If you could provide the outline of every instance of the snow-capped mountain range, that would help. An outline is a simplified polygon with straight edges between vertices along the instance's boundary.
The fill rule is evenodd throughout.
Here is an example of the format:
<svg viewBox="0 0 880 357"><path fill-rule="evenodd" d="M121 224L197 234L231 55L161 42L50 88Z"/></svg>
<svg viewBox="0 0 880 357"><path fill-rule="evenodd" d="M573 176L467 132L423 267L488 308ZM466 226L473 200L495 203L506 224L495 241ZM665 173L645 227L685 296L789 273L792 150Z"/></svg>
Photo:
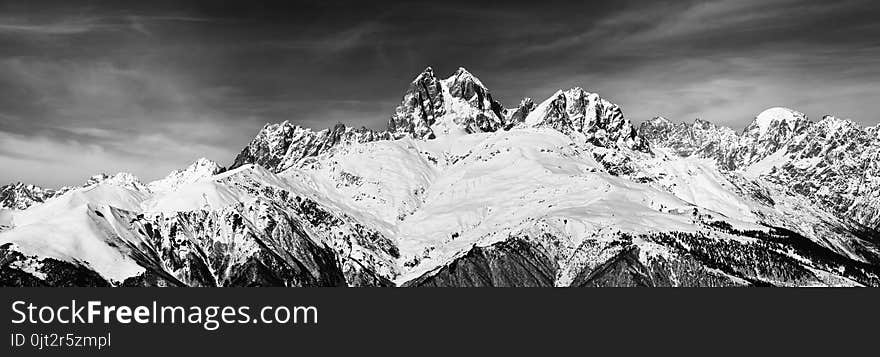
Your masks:
<svg viewBox="0 0 880 357"><path fill-rule="evenodd" d="M204 159L161 180L144 184L131 174L97 175L83 186L49 190L18 183L0 189L0 285L29 286L876 286L880 285L880 132L829 116L815 123L796 111L777 107L761 113L741 133L700 120L688 125L657 118L635 127L616 104L582 88L562 89L538 103L526 97L514 108L505 108L476 76L461 68L446 79L438 79L430 67L413 79L383 132L340 124L319 132L287 122L266 125L226 169Z"/></svg>
<svg viewBox="0 0 880 357"><path fill-rule="evenodd" d="M826 116L817 122L809 121L804 114L785 108L771 108L758 115L755 121L738 134L729 128L719 127L699 119L692 124L673 124L660 117L641 124L639 132L658 146L671 148L676 154L685 157L691 156L712 159L720 169L727 171L739 171L749 176L787 187L794 193L810 200L815 204L872 229L880 226L880 140L877 127L864 128L849 120Z"/></svg>

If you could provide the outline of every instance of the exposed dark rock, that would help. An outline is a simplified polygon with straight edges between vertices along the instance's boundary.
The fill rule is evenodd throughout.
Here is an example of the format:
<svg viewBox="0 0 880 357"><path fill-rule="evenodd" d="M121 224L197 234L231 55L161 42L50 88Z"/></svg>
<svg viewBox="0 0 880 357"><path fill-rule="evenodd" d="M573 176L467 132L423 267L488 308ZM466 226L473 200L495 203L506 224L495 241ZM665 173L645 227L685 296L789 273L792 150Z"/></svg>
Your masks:
<svg viewBox="0 0 880 357"><path fill-rule="evenodd" d="M487 247L474 247L468 253L436 271L428 273L403 285L411 287L552 287L555 277L555 265L542 250L522 240L512 239Z"/></svg>
<svg viewBox="0 0 880 357"><path fill-rule="evenodd" d="M0 246L0 287L108 287L112 285L94 271L84 265L71 263L50 258L44 258L28 257L19 252L12 249L12 244L8 243ZM17 267L17 264L30 265L28 264L38 264L31 269L37 270L41 277Z"/></svg>
<svg viewBox="0 0 880 357"><path fill-rule="evenodd" d="M0 186L0 209L7 208L21 210L26 209L35 204L41 203L57 194L55 190L46 189L32 185L26 185L20 182L16 183Z"/></svg>
<svg viewBox="0 0 880 357"><path fill-rule="evenodd" d="M258 134L253 141L240 152L229 169L234 169L249 164L256 164L264 167L274 172L280 172L296 165L306 158L313 157L326 153L341 145L390 139L390 134L383 132L378 132L365 128L353 128L338 124L328 129L316 131L298 126L286 121L279 124L266 125Z"/></svg>

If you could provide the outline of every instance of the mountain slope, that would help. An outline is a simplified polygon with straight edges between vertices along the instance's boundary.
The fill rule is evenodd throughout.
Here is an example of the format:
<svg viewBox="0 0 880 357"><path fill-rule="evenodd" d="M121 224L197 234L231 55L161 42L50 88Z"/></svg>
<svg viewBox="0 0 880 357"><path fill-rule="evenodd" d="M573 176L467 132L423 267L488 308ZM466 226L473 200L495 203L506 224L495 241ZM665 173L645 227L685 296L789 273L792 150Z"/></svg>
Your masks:
<svg viewBox="0 0 880 357"><path fill-rule="evenodd" d="M643 123L639 129L655 146L669 148L679 155L714 159L722 170L740 172L752 178L783 186L793 194L804 197L820 207L835 213L841 220L852 220L874 234L880 227L880 170L877 164L880 153L880 141L876 127L864 128L851 121L827 116L817 122L810 121L802 114L785 108L771 108L761 114L738 135L730 135L731 129L709 125L708 135L701 133L696 128L657 119Z"/></svg>
<svg viewBox="0 0 880 357"><path fill-rule="evenodd" d="M700 120L690 124L674 124L660 117L635 128L617 104L579 87L558 91L538 104L526 98L517 108L504 109L482 82L463 68L441 80L428 68L413 80L384 132L338 125L318 132L285 122L264 127L227 170L205 159L146 185L130 174L98 175L81 187L70 187L40 197L35 189L13 191L22 209L0 210L0 285L23 286L785 286L880 286L880 242L877 232L877 130L829 117L815 124L791 109L776 108L763 112L741 133Z"/></svg>
<svg viewBox="0 0 880 357"><path fill-rule="evenodd" d="M292 167L302 160L331 150L338 145L389 139L390 135L383 132L378 132L365 128L356 129L340 124L328 129L317 131L295 125L287 121L278 124L267 124L258 134L253 141L238 154L230 168L234 169L249 164L257 164L276 172Z"/></svg>
<svg viewBox="0 0 880 357"><path fill-rule="evenodd" d="M189 184L205 180L224 171L224 168L212 161L204 158L200 158L185 169L172 171L169 175L162 179L150 182L146 185L151 192L167 192L174 191L180 187Z"/></svg>
<svg viewBox="0 0 880 357"><path fill-rule="evenodd" d="M838 226L825 226L821 221L804 223L803 227L776 208L745 195L750 192L731 182L709 162L703 164L705 173L694 176L702 181L690 180L692 168L685 165L678 171L666 169L681 160L673 157L653 158L645 153L634 162L642 172L620 178L594 159L593 152L608 150L585 141L577 142L558 131L544 128L522 128L505 132L485 133L423 141L404 140L372 143L335 152L310 166L281 174L305 178L330 197L387 230L400 246L400 274L395 280L402 285L477 285L512 284L518 281L506 274L532 277L518 283L568 286L587 269L595 269L626 247L642 252L639 263L649 267L655 253L663 255L664 266L677 266L670 271L658 272L654 285L669 285L672 274L684 274L688 268L692 276L673 285L772 285L875 284L876 271L861 256L877 257L876 247L854 236L831 231ZM741 249L761 250L771 244L778 262L765 262L778 276L747 275L748 264L737 261L736 252ZM793 254L791 246L805 244L815 248L820 235L834 232L828 239L846 246L832 251L824 246L817 247L840 260L842 265L824 265ZM692 252L682 247L695 240L711 249L725 249L729 257L722 261L695 261L688 257ZM497 264L511 266L513 257L526 266L519 273L487 268ZM456 278L445 276L442 283L429 278L454 269L476 270ZM841 266L851 266L859 274L842 275L832 272ZM717 270L723 263L742 272L734 274ZM667 177L639 184L632 177ZM772 225L788 227L780 236ZM795 272L800 275L795 281L787 278ZM721 186L706 190L707 182ZM510 244L524 249L510 252Z"/></svg>
<svg viewBox="0 0 880 357"><path fill-rule="evenodd" d="M15 209L20 210L25 209L35 204L41 203L57 194L54 190L45 189L34 185L26 185L19 182L16 183L0 186L0 209Z"/></svg>

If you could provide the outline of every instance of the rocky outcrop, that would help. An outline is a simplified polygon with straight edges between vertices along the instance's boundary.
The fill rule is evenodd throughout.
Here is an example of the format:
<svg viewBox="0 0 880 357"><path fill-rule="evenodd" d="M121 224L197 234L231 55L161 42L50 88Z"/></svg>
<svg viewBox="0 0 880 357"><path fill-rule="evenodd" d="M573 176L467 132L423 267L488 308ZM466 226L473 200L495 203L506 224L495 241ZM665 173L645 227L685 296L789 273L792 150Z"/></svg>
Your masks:
<svg viewBox="0 0 880 357"><path fill-rule="evenodd" d="M420 139L427 139L460 131L466 133L491 132L503 129L505 122L501 103L493 99L492 95L479 79L465 69L460 67L451 77L441 80L436 77L432 68L428 67L410 83L401 103L394 111L388 125L388 131L396 138L408 136Z"/></svg>
<svg viewBox="0 0 880 357"><path fill-rule="evenodd" d="M745 172L783 186L838 214L843 220L852 220L873 230L880 230L880 147L876 128L864 128L852 121L828 116L817 122L811 122L801 113L785 108L772 108L763 112L738 135L733 135L731 129L700 121L692 125L674 124L660 118L643 123L639 131L656 147L668 148L680 156L694 156L714 159L722 170Z"/></svg>
<svg viewBox="0 0 880 357"><path fill-rule="evenodd" d="M765 166L768 168L755 172L765 178L789 187L795 192L809 198L819 204L875 230L880 229L880 141L872 133L872 128L863 128L852 121L826 116L821 121L813 123L778 149L779 159Z"/></svg>
<svg viewBox="0 0 880 357"><path fill-rule="evenodd" d="M522 240L512 239L487 247L474 247L463 256L449 264L404 284L410 287L552 287L555 277L556 265L540 248Z"/></svg>
<svg viewBox="0 0 880 357"><path fill-rule="evenodd" d="M623 112L619 106L593 93L587 92L581 88L577 87L566 91L559 91L539 105L526 117L524 125L532 127L549 127L569 135L576 133L585 136L586 141L596 146L612 149L622 147L638 151L649 152L649 147L647 141L639 135L632 123L624 117Z"/></svg>
<svg viewBox="0 0 880 357"><path fill-rule="evenodd" d="M260 165L274 172L280 172L286 169L293 167L306 158L317 156L332 150L338 145L343 145L390 139L390 135L385 132L378 132L365 128L355 129L342 124L338 124L331 128L315 132L286 121L279 124L268 124L262 128L253 141L238 154L230 168L234 169L249 164L255 164Z"/></svg>
<svg viewBox="0 0 880 357"><path fill-rule="evenodd" d="M533 111L536 106L531 98L524 98L516 108L511 108L503 110L504 126L504 130L509 130L512 128L525 122L526 117Z"/></svg>
<svg viewBox="0 0 880 357"><path fill-rule="evenodd" d="M204 158L200 158L192 164L186 168L181 170L176 170L172 172L164 178L148 183L147 186L151 192L168 192L173 191L182 186L193 183L205 180L226 170L215 162Z"/></svg>
<svg viewBox="0 0 880 357"><path fill-rule="evenodd" d="M146 185L141 182L139 178L130 173L125 172L121 172L114 175L110 175L105 173L100 174L90 177L82 187L91 187L103 184L109 184L140 192L149 192L150 190ZM59 190L59 194L63 194L70 190L75 189L74 187L66 187Z"/></svg>
<svg viewBox="0 0 880 357"><path fill-rule="evenodd" d="M434 135L431 127L437 119L445 114L445 99L440 80L435 76L432 68L428 67L413 80L406 92L401 103L395 110L388 124L388 130L396 137L408 135L419 138L430 138Z"/></svg>
<svg viewBox="0 0 880 357"><path fill-rule="evenodd" d="M85 265L71 263L51 258L29 257L13 249L11 243L0 245L0 287L108 287L112 285L94 271Z"/></svg>
<svg viewBox="0 0 880 357"><path fill-rule="evenodd" d="M739 139L737 135L732 129L717 126L705 120L697 119L691 124L683 123L673 123L662 117L657 117L649 121L643 122L638 129L639 134L655 146L671 149L675 153L682 156L698 155L702 157L725 157L730 155L730 151Z"/></svg>
<svg viewBox="0 0 880 357"><path fill-rule="evenodd" d="M27 185L20 182L16 183L0 186L0 209L4 208L21 210L26 209L35 204L41 203L57 194L55 190L46 189L33 185Z"/></svg>
<svg viewBox="0 0 880 357"><path fill-rule="evenodd" d="M753 240L719 239L703 233L663 232L640 235L621 234L605 249L586 249L576 251L574 256L561 256L545 250L536 240L514 238L486 247L476 247L445 265L402 285L412 287L562 286L581 287L669 287L786 286L821 286L841 283L847 278L852 283L874 286L880 285L880 270L877 266L856 261L827 250L796 233L782 229L772 228L770 233L759 231L736 231L722 224L716 227L717 234L747 237ZM592 262L582 266L570 281L559 280L562 272L579 266L568 266L573 261L584 261ZM835 272L843 277L832 277L828 272ZM792 252L803 259L793 258ZM577 255L588 255L578 259Z"/></svg>

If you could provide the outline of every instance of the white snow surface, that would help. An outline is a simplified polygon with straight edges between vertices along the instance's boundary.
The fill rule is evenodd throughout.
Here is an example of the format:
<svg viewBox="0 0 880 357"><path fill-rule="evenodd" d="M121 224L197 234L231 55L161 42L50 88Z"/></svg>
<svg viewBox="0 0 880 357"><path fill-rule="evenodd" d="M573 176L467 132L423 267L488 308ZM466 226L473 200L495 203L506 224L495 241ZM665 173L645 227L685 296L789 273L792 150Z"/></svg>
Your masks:
<svg viewBox="0 0 880 357"><path fill-rule="evenodd" d="M786 164L788 160L785 154L785 150L779 150L755 163L748 166L743 171L746 176L752 178L756 178L771 172L776 168Z"/></svg>
<svg viewBox="0 0 880 357"><path fill-rule="evenodd" d="M727 218L746 223L757 223L758 219L752 211L753 204L746 201L732 190L732 185L719 171L715 162L711 159L694 157L680 157L666 149L657 149L658 153L663 154L656 159L648 161L649 165L645 169L659 177L659 182L665 189L681 199L694 205L720 213Z"/></svg>
<svg viewBox="0 0 880 357"><path fill-rule="evenodd" d="M74 263L83 262L103 276L113 281L121 282L126 278L141 274L145 269L107 243L116 235L102 220L109 216L107 206L100 206L84 203L74 206L68 206L52 215L33 223L22 225L0 234L0 244L13 243L16 250L27 256L47 257ZM95 212L102 212L103 218Z"/></svg>
<svg viewBox="0 0 880 357"><path fill-rule="evenodd" d="M220 171L220 166L216 163L205 158L201 158L185 169L181 170L175 170L163 179L158 180L148 183L147 186L151 192L172 192L181 186L206 180Z"/></svg>
<svg viewBox="0 0 880 357"><path fill-rule="evenodd" d="M678 195L609 174L592 158L592 145L580 143L555 130L543 128L521 128L503 132L440 137L436 140L420 141L407 139L368 143L338 151L311 166L287 171L283 175L304 177L321 192L341 205L351 207L355 216L370 217L397 242L401 253L398 283L407 281L446 263L476 246L487 246L514 236L529 236L548 231L558 232L567 239L566 245L576 246L586 239L600 239L618 232L637 233L670 231L694 232L702 228L693 220L692 213L697 204L704 204L703 208L738 224L754 228L755 219L743 202L734 200L732 194L724 188L704 184L720 178L701 162L681 162L669 174L692 170L695 175L682 179L679 185L703 185Z"/></svg>
<svg viewBox="0 0 880 357"><path fill-rule="evenodd" d="M22 226L42 222L76 209L85 205L106 205L129 211L140 211L141 204L150 197L148 193L134 190L107 182L103 182L95 185L69 191L62 195L51 199L42 204L34 206L26 210L13 213L13 222L15 226Z"/></svg>
<svg viewBox="0 0 880 357"><path fill-rule="evenodd" d="M446 264L476 246L487 246L514 237L540 238L550 232L568 266L560 266L557 283L570 282L577 268L593 262L578 261L573 252L587 240L611 240L617 233L691 232L704 231L700 216L722 220L740 229L755 230L766 220L809 233L818 222L790 219L806 209L803 202L774 196L778 207L767 206L745 196L729 176L722 174L712 160L694 157L682 158L662 148L651 154L627 151L641 174L651 178L646 183L609 174L593 155L596 150L613 150L589 145L583 135L567 135L550 128L534 127L561 91L536 107L520 128L492 133L464 134L453 117L438 119L433 130L439 134L435 140L404 139L347 144L278 174L251 164L220 174L217 164L204 159L163 179L144 185L130 174L98 178L94 184L71 191L23 211L0 211L0 225L14 227L0 232L0 244L11 242L24 254L84 263L115 282L141 273L143 269L108 243L126 226L114 220L113 208L138 213L163 214L203 210L214 211L257 199L245 183L254 182L309 197L348 216L391 239L401 251L395 267L382 267L383 274L400 284ZM766 131L773 121L796 120L799 113L776 107L759 115L755 125ZM744 176L754 178L772 169L780 158L774 154L753 165ZM638 239L642 260L670 254L664 247ZM447 113L475 110L468 102L449 100ZM817 221L833 219L811 211ZM847 252L847 246L826 242L842 251ZM845 285L830 275L823 279ZM812 236L825 236L826 231L815 231ZM740 239L726 234L722 239Z"/></svg>

